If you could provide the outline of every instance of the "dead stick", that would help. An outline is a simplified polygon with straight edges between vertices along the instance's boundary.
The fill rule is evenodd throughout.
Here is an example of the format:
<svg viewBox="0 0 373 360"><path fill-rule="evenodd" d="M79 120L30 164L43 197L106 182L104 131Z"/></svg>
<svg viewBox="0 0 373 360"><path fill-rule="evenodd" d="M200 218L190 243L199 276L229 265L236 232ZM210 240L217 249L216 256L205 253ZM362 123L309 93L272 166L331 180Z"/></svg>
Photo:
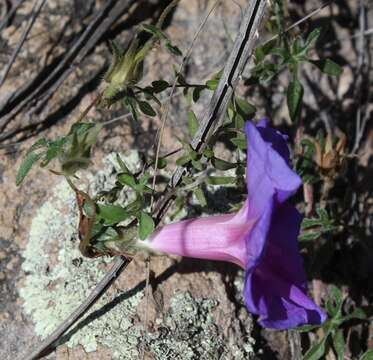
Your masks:
<svg viewBox="0 0 373 360"><path fill-rule="evenodd" d="M3 77L0 81L0 88L1 88L5 81L10 71L12 66L22 47L25 42L27 37L40 13L42 8L47 0L41 0L38 5L38 0L36 0L33 7L32 12L31 18L22 35L4 71Z"/></svg>
<svg viewBox="0 0 373 360"><path fill-rule="evenodd" d="M15 13L19 7L24 1L25 0L19 0L10 10L8 14L6 14L2 20L0 22L0 31L4 30L3 29L7 24L9 20Z"/></svg>
<svg viewBox="0 0 373 360"><path fill-rule="evenodd" d="M131 0L122 1L115 7L115 0L108 0L103 7L99 9L93 19L86 28L83 33L75 43L68 51L62 60L41 83L35 90L31 91L33 84L33 80L29 83L23 86L12 95L0 108L0 113L2 113L9 103L18 99L22 99L17 106L3 116L0 122L0 131L2 131L9 122L13 118L30 102L32 106L41 97L45 97L45 90L49 99L62 83L93 48L106 31L108 30L128 6ZM12 130L7 133L1 134L0 141L12 135Z"/></svg>
<svg viewBox="0 0 373 360"><path fill-rule="evenodd" d="M225 111L228 101L233 92L233 88L237 83L239 78L249 57L253 50L256 38L255 34L260 24L266 5L266 0L256 0L250 2L247 8L230 56L225 66L224 71L217 88L210 102L208 110L195 135L192 142L192 146L198 151L202 149L207 137L218 124ZM99 298L126 267L130 260L124 257L120 257L82 305L77 308L70 317L35 350L25 359L32 360L40 358L49 349L55 344L59 337L75 324L90 308ZM173 197L173 190L178 184L185 169L186 168L182 167L176 169L163 199L158 207L158 212L157 217L158 223L165 212L165 210L169 205Z"/></svg>

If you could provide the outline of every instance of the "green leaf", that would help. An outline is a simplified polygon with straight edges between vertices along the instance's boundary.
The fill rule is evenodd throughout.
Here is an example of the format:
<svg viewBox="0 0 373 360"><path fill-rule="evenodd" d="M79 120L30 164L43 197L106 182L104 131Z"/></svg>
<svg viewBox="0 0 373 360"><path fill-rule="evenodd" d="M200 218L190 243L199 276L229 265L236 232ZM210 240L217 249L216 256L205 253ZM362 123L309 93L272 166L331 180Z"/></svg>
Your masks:
<svg viewBox="0 0 373 360"><path fill-rule="evenodd" d="M135 188L137 184L137 183L135 179L131 174L125 173L126 174L122 174L118 175L118 180L122 185L126 185L132 188Z"/></svg>
<svg viewBox="0 0 373 360"><path fill-rule="evenodd" d="M201 162L198 160L192 160L192 167L198 171L202 171L203 170L203 166Z"/></svg>
<svg viewBox="0 0 373 360"><path fill-rule="evenodd" d="M30 154L28 153L35 151L37 149L44 147L48 147L49 142L46 139L42 138L38 140L28 149L28 150L26 154Z"/></svg>
<svg viewBox="0 0 373 360"><path fill-rule="evenodd" d="M138 196L135 201L134 201L126 206L125 209L127 212L131 214L139 212L143 207L143 198L140 196Z"/></svg>
<svg viewBox="0 0 373 360"><path fill-rule="evenodd" d="M238 164L228 162L222 159L221 159L214 157L213 157L211 161L213 166L217 169L219 170L223 170L223 171L231 169L236 167L237 165Z"/></svg>
<svg viewBox="0 0 373 360"><path fill-rule="evenodd" d="M255 49L255 59L256 63L258 63L264 60L264 59L266 55L263 49L263 47L259 46Z"/></svg>
<svg viewBox="0 0 373 360"><path fill-rule="evenodd" d="M362 355L359 360L373 360L373 349L369 350Z"/></svg>
<svg viewBox="0 0 373 360"><path fill-rule="evenodd" d="M256 108L245 100L241 98L235 97L234 100L237 107L237 112L245 119L247 119L255 114L256 110Z"/></svg>
<svg viewBox="0 0 373 360"><path fill-rule="evenodd" d="M328 75L335 76L339 76L342 74L343 70L340 66L331 60L329 59L325 59L323 60L308 60L309 62L315 66L322 72Z"/></svg>
<svg viewBox="0 0 373 360"><path fill-rule="evenodd" d="M156 116L156 112L155 111L149 103L145 101L138 101L138 104L141 111L143 113L146 115L153 117Z"/></svg>
<svg viewBox="0 0 373 360"><path fill-rule="evenodd" d="M231 142L241 150L245 150L247 147L247 141L244 135L242 134L241 134L238 136L230 139Z"/></svg>
<svg viewBox="0 0 373 360"><path fill-rule="evenodd" d="M342 310L343 300L341 291L337 286L333 285L331 289L330 297L326 303L326 308L329 315L333 318L340 318Z"/></svg>
<svg viewBox="0 0 373 360"><path fill-rule="evenodd" d="M206 89L205 88L204 86L198 86L193 89L192 97L193 101L193 102L197 102L199 100L201 92Z"/></svg>
<svg viewBox="0 0 373 360"><path fill-rule="evenodd" d="M23 181L26 176L31 169L34 164L43 156L43 152L38 154L33 152L29 152L23 160L17 173L16 178L16 185L19 186Z"/></svg>
<svg viewBox="0 0 373 360"><path fill-rule="evenodd" d="M165 39L168 39L166 35L157 27L151 24L143 24L142 26L144 30L145 31L150 33L157 37Z"/></svg>
<svg viewBox="0 0 373 360"><path fill-rule="evenodd" d="M193 190L193 191L198 201L202 207L205 207L207 204L207 202L202 189L201 188L197 188Z"/></svg>
<svg viewBox="0 0 373 360"><path fill-rule="evenodd" d="M344 360L344 350L345 344L344 342L343 331L340 329L333 334L332 338L333 342L333 346L338 358L338 360Z"/></svg>
<svg viewBox="0 0 373 360"><path fill-rule="evenodd" d="M301 83L300 83L298 79L293 79L289 84L287 91L287 104L291 120L294 121L296 120L300 113L303 95L303 87Z"/></svg>
<svg viewBox="0 0 373 360"><path fill-rule="evenodd" d="M157 166L155 166L159 169L164 169L167 165L168 164L167 159L163 158L158 158ZM155 163L155 160L154 161Z"/></svg>
<svg viewBox="0 0 373 360"><path fill-rule="evenodd" d="M119 165L119 166L123 172L129 174L131 173L127 166L121 158L119 154L116 154L116 159Z"/></svg>
<svg viewBox="0 0 373 360"><path fill-rule="evenodd" d="M63 151L63 147L66 142L67 142L67 138L66 137L62 137L50 143L47 150L45 154L45 158L43 160L41 164L41 166L45 167L47 165Z"/></svg>
<svg viewBox="0 0 373 360"><path fill-rule="evenodd" d="M207 183L211 185L221 185L234 184L237 178L233 177L215 176L211 176L207 178Z"/></svg>
<svg viewBox="0 0 373 360"><path fill-rule="evenodd" d="M353 312L347 315L342 318L343 321L347 321L353 319L366 320L368 316L364 310L360 308L357 308L353 310Z"/></svg>
<svg viewBox="0 0 373 360"><path fill-rule="evenodd" d="M320 219L308 218L304 218L301 225L302 230L305 230L313 227L322 225L322 221L321 223Z"/></svg>
<svg viewBox="0 0 373 360"><path fill-rule="evenodd" d="M211 90L216 90L216 89L218 85L219 80L215 79L210 79L212 80L208 80L206 83L207 88Z"/></svg>
<svg viewBox="0 0 373 360"><path fill-rule="evenodd" d="M208 147L206 147L203 152L203 155L208 159L212 158L214 155L214 153L212 149Z"/></svg>
<svg viewBox="0 0 373 360"><path fill-rule="evenodd" d="M132 97L126 96L123 100L124 105L131 113L135 121L138 121L137 104L134 98Z"/></svg>
<svg viewBox="0 0 373 360"><path fill-rule="evenodd" d="M112 225L120 222L125 220L131 216L131 214L122 207L117 205L108 205L98 204L97 218L103 220L106 225Z"/></svg>
<svg viewBox="0 0 373 360"><path fill-rule="evenodd" d="M179 166L185 166L191 159L189 155L184 155L180 157L176 160L176 164Z"/></svg>
<svg viewBox="0 0 373 360"><path fill-rule="evenodd" d="M298 240L302 242L313 241L318 239L322 234L320 231L316 231L314 232L310 232L304 233L298 237Z"/></svg>
<svg viewBox="0 0 373 360"><path fill-rule="evenodd" d="M324 337L324 339L320 342L310 348L305 355L304 354L303 360L318 360L324 355L325 351L325 347L326 337Z"/></svg>
<svg viewBox="0 0 373 360"><path fill-rule="evenodd" d="M142 210L138 218L139 222L139 236L141 240L145 240L154 230L155 226L154 222L151 216L144 212Z"/></svg>
<svg viewBox="0 0 373 360"><path fill-rule="evenodd" d="M305 50L308 50L311 45L315 42L316 42L319 37L321 33L321 28L316 28L308 35L305 42L304 47Z"/></svg>
<svg viewBox="0 0 373 360"><path fill-rule="evenodd" d="M170 87L170 84L166 81L162 80L152 81L152 86L154 90L155 93L159 93L165 90Z"/></svg>
<svg viewBox="0 0 373 360"><path fill-rule="evenodd" d="M189 131L192 137L194 137L194 136L197 131L199 126L197 117L196 116L195 114L191 109L188 114L188 125Z"/></svg>
<svg viewBox="0 0 373 360"><path fill-rule="evenodd" d="M108 227L104 228L104 231L100 231L99 235L95 237L95 241L100 242L111 241L115 241L119 239L119 237L117 231L112 227Z"/></svg>
<svg viewBox="0 0 373 360"><path fill-rule="evenodd" d="M272 48L276 45L276 41L275 40L271 40L262 45L263 46L258 46L255 50L255 55L256 61L257 63L263 61L266 55L267 55L271 52Z"/></svg>
<svg viewBox="0 0 373 360"><path fill-rule="evenodd" d="M182 52L177 46L173 45L169 42L165 42L167 43L165 45L167 50L172 54L178 56L182 56Z"/></svg>

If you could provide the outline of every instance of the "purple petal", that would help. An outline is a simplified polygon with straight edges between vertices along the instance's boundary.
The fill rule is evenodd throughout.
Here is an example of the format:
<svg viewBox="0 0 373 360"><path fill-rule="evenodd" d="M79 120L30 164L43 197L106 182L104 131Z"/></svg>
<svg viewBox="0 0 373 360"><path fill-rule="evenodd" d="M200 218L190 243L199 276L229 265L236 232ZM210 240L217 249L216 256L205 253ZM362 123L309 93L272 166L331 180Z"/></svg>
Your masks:
<svg viewBox="0 0 373 360"><path fill-rule="evenodd" d="M277 329L286 329L308 324L320 324L326 319L326 315L306 296L306 276L303 266L303 262L297 246L297 238L301 221L301 217L297 210L290 205L284 204L275 208L267 237L267 247L264 255L258 265L246 272L245 287L244 293L246 305L251 312L260 315L259 321L262 326Z"/></svg>
<svg viewBox="0 0 373 360"><path fill-rule="evenodd" d="M283 202L295 192L301 184L301 179L288 165L288 157L283 153L288 152L286 142L282 135L271 128L263 127L263 123L257 128L250 122L246 122L245 127L245 132L247 136L248 147L247 162L247 181L249 204L256 204L250 207L255 208L257 213L262 213L263 206L268 203L268 199L275 195L275 199L279 202ZM265 139L270 137L268 143Z"/></svg>
<svg viewBox="0 0 373 360"><path fill-rule="evenodd" d="M255 127L250 121L244 125L248 143L247 166L248 206L247 219L256 221L254 226L246 236L246 243L248 258L246 273L244 296L246 305L251 312L259 315L261 324L265 327L280 329L295 327L304 324L318 324L325 320L325 314L306 296L306 278L301 257L297 245L297 240L301 218L296 209L284 203L295 192L301 184L301 179L289 166L289 153L286 142L286 137L267 126L267 121L263 120Z"/></svg>
<svg viewBox="0 0 373 360"><path fill-rule="evenodd" d="M248 265L249 270L259 262L265 247L267 233L271 222L272 212L273 208L280 202L285 201L289 196L295 192L301 183L299 176L289 168L288 164L277 152L270 143L265 142L261 134L251 122L246 122L245 129L248 144L247 157L247 171L246 176L247 180L248 200L248 204L247 219L255 219L256 223L253 229L247 236L246 243L249 260ZM280 134L276 133L277 138L277 142L286 144L285 140Z"/></svg>

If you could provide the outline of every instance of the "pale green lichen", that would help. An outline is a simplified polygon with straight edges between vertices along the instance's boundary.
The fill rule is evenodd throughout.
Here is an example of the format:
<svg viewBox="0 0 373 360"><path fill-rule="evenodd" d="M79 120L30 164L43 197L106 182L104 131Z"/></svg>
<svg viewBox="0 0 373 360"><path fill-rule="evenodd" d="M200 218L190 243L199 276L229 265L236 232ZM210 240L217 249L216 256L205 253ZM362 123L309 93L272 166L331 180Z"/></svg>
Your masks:
<svg viewBox="0 0 373 360"><path fill-rule="evenodd" d="M105 275L104 264L111 260L102 258L93 260L82 258L77 246L77 232L78 219L74 193L69 188L66 182L62 181L54 189L51 197L37 212L32 222L28 244L24 254L25 260L22 267L26 274L25 286L19 291L24 301L24 309L32 318L35 324L35 331L40 337L44 338L52 332L85 298L98 282ZM139 291L130 297L123 299L110 309L91 321L86 321L85 326L70 337L66 345L70 347L80 344L88 352L97 350L99 344L107 346L113 351L112 355L113 359L134 359L138 354L138 346L140 329L133 325L137 307L143 295L143 291ZM97 311L114 299L120 296L130 289L124 289L111 296L105 294L89 313Z"/></svg>
<svg viewBox="0 0 373 360"><path fill-rule="evenodd" d="M170 308L162 319L157 319L157 331L152 334L147 334L145 342L148 348L157 360L172 359L179 360L193 360L202 359L206 360L225 359L234 359L238 360L249 359L252 354L252 343L248 341L240 348L234 343L231 344L222 336L221 331L215 323L212 312L218 304L217 300L207 299L194 299L189 292L179 292L172 297L170 304Z"/></svg>
<svg viewBox="0 0 373 360"><path fill-rule="evenodd" d="M250 339L238 346L236 341L224 339L213 318L212 311L219 304L213 299L195 299L188 293L178 293L172 297L170 308L163 317L157 320L155 333L142 335L142 326L135 323L137 307L144 295L144 291L137 291L130 295L125 293L130 289L123 289L112 295L103 295L83 321L83 326L68 335L66 344L70 347L80 344L88 352L95 351L101 345L111 349L113 359L139 359L139 349L144 340L148 350L159 360L171 359L249 359L252 352ZM26 275L25 283L20 293L24 301L25 312L30 315L35 325L35 332L44 339L80 304L105 274L104 265L112 259L83 259L78 249L78 212L76 207L75 196L66 182L62 180L53 190L49 198L36 213L32 221L28 244L23 254L25 259L22 267ZM115 156L111 155L104 160L105 165L104 170L91 177L91 190L94 194L102 190L108 190L115 182L115 175L118 170ZM128 166L135 170L140 161L136 153L131 152L129 156L125 157ZM113 306L105 306L115 299Z"/></svg>

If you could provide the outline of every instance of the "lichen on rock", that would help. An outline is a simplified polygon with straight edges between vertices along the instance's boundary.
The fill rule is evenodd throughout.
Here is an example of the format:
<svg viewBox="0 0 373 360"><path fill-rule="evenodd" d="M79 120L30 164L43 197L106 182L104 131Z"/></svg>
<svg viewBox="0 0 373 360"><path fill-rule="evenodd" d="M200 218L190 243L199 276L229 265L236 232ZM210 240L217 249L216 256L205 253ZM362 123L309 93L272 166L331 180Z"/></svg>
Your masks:
<svg viewBox="0 0 373 360"><path fill-rule="evenodd" d="M101 258L92 260L81 257L77 244L77 234L78 216L75 201L75 196L65 181L61 181L54 189L52 195L36 214L32 222L28 245L23 255L25 259L22 267L26 274L25 284L20 293L24 301L25 312L31 316L35 324L35 332L42 338L47 337L85 298L98 282L105 274L106 265L111 259ZM80 344L88 352L97 350L99 344L108 346L113 351L112 355L114 359L122 358L123 354L127 354L129 359L133 359L138 354L137 347L140 329L133 325L133 319L136 314L136 308L143 296L143 291L139 291L130 297L126 297L112 308L93 319L83 320L84 326L73 334L66 343L70 347ZM114 299L126 293L128 289L124 289L113 294L105 294L95 305L90 313L97 311Z"/></svg>
<svg viewBox="0 0 373 360"><path fill-rule="evenodd" d="M223 337L219 328L215 323L213 315L213 309L219 305L217 301L212 299L197 299L193 298L190 292L177 292L171 299L170 304L170 308L164 317L157 322L157 332L148 334L146 338L146 344L151 352L157 360L169 359L192 360L203 359L207 360L222 359L248 359L252 351L251 343L247 343L246 348L240 349L233 345L231 348Z"/></svg>

